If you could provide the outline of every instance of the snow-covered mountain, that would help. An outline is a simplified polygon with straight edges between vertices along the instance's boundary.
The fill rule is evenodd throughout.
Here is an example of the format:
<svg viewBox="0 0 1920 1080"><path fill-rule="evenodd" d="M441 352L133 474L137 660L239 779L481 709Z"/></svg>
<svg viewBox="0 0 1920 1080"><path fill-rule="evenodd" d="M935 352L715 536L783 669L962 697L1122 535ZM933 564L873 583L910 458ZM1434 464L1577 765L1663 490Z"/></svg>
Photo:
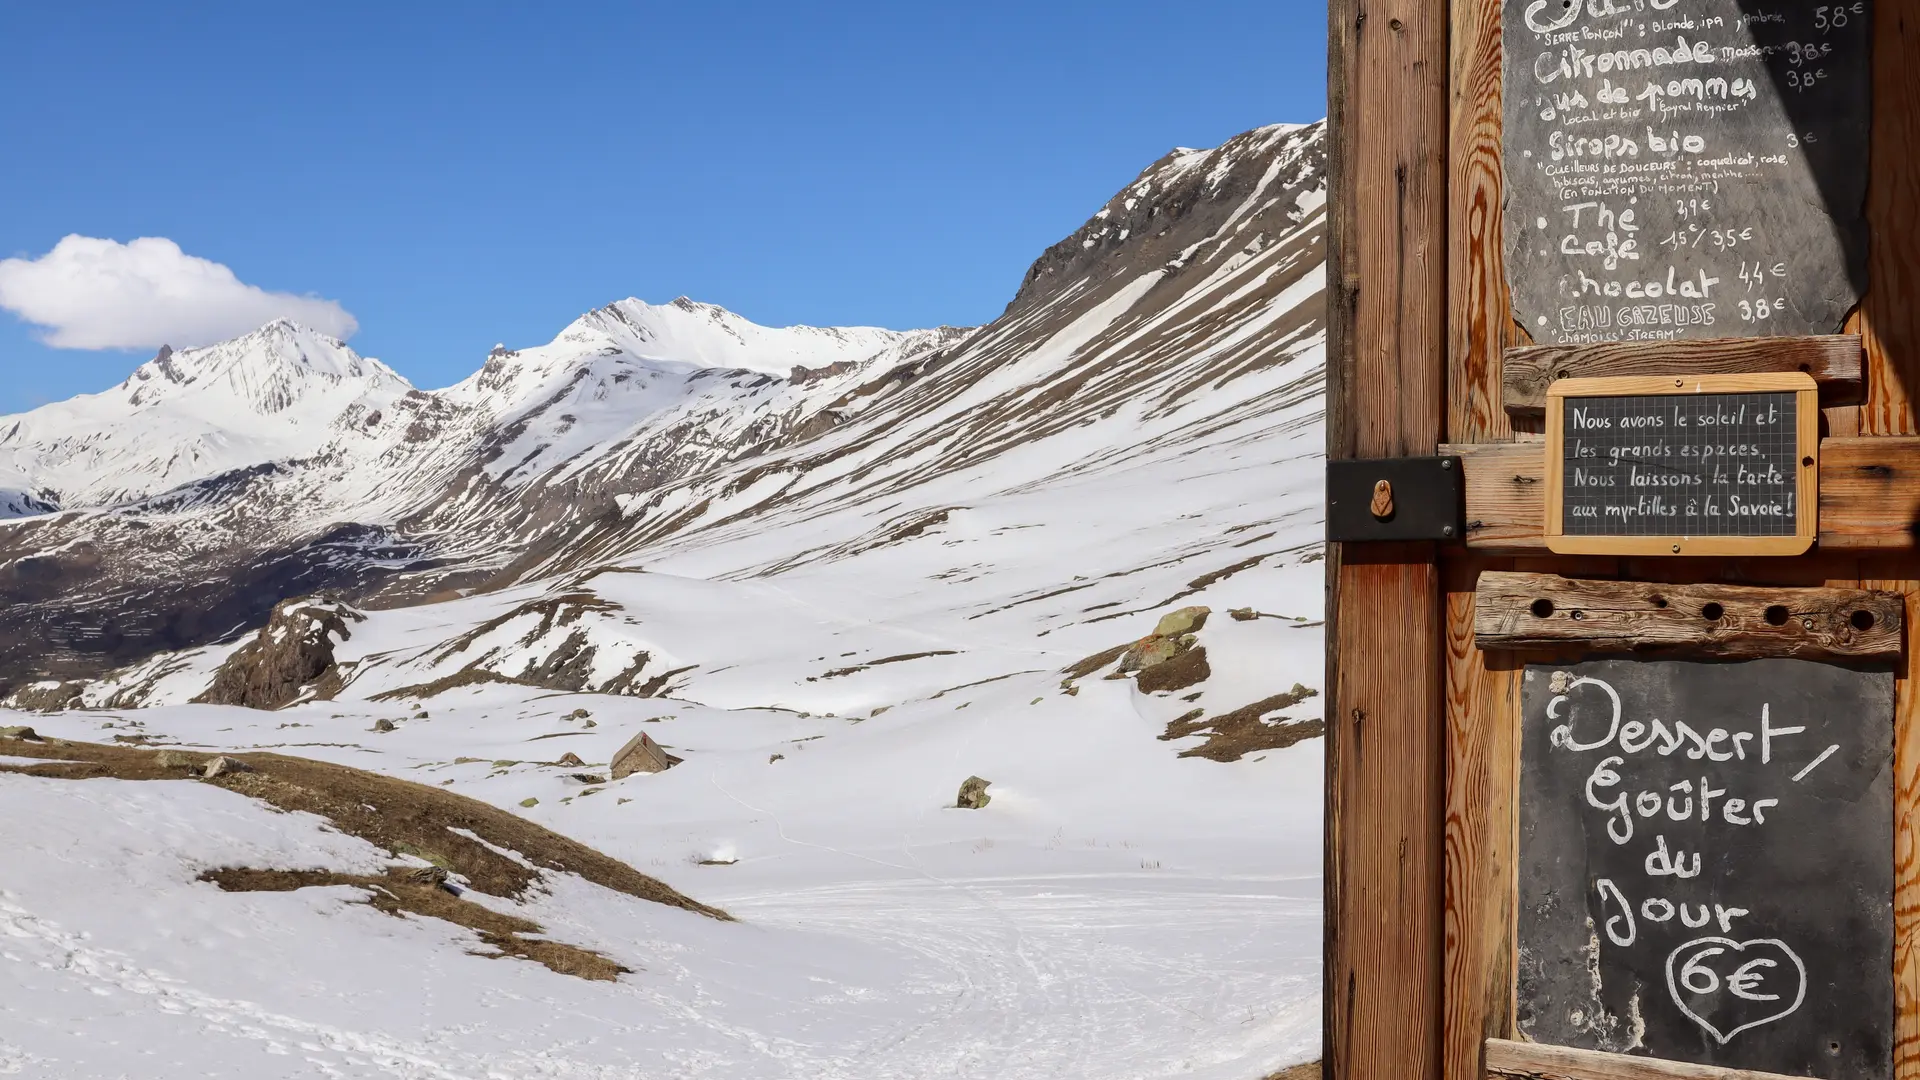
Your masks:
<svg viewBox="0 0 1920 1080"><path fill-rule="evenodd" d="M280 320L242 337L205 348L176 351L166 348L114 388L0 419L0 487L30 492L50 507L101 507L157 494L173 487L268 462L306 457L385 410L412 388L406 380L376 360L360 357L340 341Z"/></svg>
<svg viewBox="0 0 1920 1080"><path fill-rule="evenodd" d="M187 1076L245 1059L249 1075L524 1076L1166 1076L1252 1080L1309 1055L1318 1038L1324 125L1262 127L1214 149L1171 152L1031 266L1003 316L975 330L768 329L706 304L621 302L585 315L545 346L492 352L475 376L442 391L398 388L365 412L342 400L320 438L224 459L224 470L82 495L34 472L59 426L31 412L15 487L63 507L0 523L0 649L17 722L58 738L309 756L449 790L581 841L741 920L727 924L650 908L563 874L545 896L484 899L625 966L616 981L579 985L516 959L482 959L460 933L368 913L338 886L268 894L218 892L197 875L235 861L369 875L382 853L219 790L162 800L151 770L84 786L0 756L0 845L55 885L0 883L0 922L38 993L63 993L80 1018L153 1030ZM37 1031L0 1034L0 1068L148 1074L135 1040L86 1046ZM171 460L132 422L95 428L130 478ZM661 773L613 776L616 752L642 732L682 762ZM989 782L990 805L957 810L956 789L972 775ZM138 920L115 914L126 887L143 897ZM196 944L241 939L214 964Z"/></svg>

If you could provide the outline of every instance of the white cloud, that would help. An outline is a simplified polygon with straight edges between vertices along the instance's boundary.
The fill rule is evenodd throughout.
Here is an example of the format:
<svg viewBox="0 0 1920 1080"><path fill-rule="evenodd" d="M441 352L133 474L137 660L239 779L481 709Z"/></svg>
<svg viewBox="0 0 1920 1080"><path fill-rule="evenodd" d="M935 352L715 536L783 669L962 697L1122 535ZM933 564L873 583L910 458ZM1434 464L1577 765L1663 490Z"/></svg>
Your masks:
<svg viewBox="0 0 1920 1080"><path fill-rule="evenodd" d="M267 291L240 281L226 265L186 254L172 239L145 236L124 244L111 240L68 234L42 257L0 259L0 307L41 328L40 339L55 347L77 349L152 348L163 344L185 347L208 344L244 334L280 317L344 340L359 328L353 316L334 300Z"/></svg>

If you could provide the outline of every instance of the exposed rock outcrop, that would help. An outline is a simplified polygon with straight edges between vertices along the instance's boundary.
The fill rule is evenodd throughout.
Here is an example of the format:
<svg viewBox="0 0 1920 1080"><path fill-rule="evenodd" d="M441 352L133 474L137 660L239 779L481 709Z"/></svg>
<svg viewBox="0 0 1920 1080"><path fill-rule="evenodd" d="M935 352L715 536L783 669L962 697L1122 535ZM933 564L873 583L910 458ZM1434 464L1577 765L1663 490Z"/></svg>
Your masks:
<svg viewBox="0 0 1920 1080"><path fill-rule="evenodd" d="M4 705L15 710L41 712L55 712L81 706L85 683L77 681L44 680L29 684L15 691L5 699Z"/></svg>
<svg viewBox="0 0 1920 1080"><path fill-rule="evenodd" d="M363 615L344 605L311 598L286 601L276 607L267 625L249 643L235 652L218 668L207 690L193 700L203 703L237 705L259 709L277 709L305 698L329 699L339 688L339 673L334 656L334 645L351 637L349 622L365 620Z"/></svg>

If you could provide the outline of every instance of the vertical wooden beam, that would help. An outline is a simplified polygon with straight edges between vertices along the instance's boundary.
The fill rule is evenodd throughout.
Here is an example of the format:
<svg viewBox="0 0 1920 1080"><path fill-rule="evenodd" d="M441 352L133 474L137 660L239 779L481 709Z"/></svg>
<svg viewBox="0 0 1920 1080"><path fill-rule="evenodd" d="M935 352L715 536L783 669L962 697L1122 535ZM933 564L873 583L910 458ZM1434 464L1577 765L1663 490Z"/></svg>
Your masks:
<svg viewBox="0 0 1920 1080"><path fill-rule="evenodd" d="M1871 231L1868 294L1863 300L1859 321L1867 356L1867 401L1860 418L1860 434L1916 434L1915 402L1920 400L1920 173L1913 164L1920 153L1920 77L1914 70L1920 59L1920 12L1911 3L1879 2L1873 4L1875 61L1868 214Z"/></svg>
<svg viewBox="0 0 1920 1080"><path fill-rule="evenodd" d="M1417 1080L1439 1076L1443 789L1442 678L1445 653L1439 570L1432 544L1337 547L1329 553L1327 824L1324 1062L1330 1080ZM1426 0L1330 0L1329 9L1330 216L1328 282L1328 447L1330 459L1433 454L1440 440L1446 412L1447 6Z"/></svg>
<svg viewBox="0 0 1920 1080"><path fill-rule="evenodd" d="M1910 3L1882 2L1875 3L1874 110L1868 207L1871 235L1869 291L1858 317L1867 355L1866 376L1867 404L1859 411L1859 432L1864 435L1912 434L1918 430L1915 407L1920 400L1920 63L1920 12ZM1920 647L1910 635L1907 660L1896 681L1895 728L1895 1036L1895 1080L1920 1080ZM1920 559L1905 557L1871 560L1863 571L1873 588L1896 589L1907 593L1911 620L1920 591Z"/></svg>
<svg viewBox="0 0 1920 1080"><path fill-rule="evenodd" d="M1526 340L1512 321L1510 293L1505 278L1502 224L1504 185L1501 136L1503 126L1501 0L1452 0L1452 23L1449 212L1448 442L1508 441L1515 433L1502 399L1502 355L1506 347Z"/></svg>
<svg viewBox="0 0 1920 1080"><path fill-rule="evenodd" d="M1451 558L1445 564L1447 650L1447 757L1445 847L1443 1080L1483 1080L1486 1074L1483 1053L1486 1039L1512 1037L1513 951L1519 731L1518 678L1510 656L1496 667L1474 641L1475 584L1482 571L1509 568L1511 560Z"/></svg>
<svg viewBox="0 0 1920 1080"><path fill-rule="evenodd" d="M1511 560L1449 557L1444 568L1446 645L1443 1008L1440 1074L1444 1080L1483 1080L1485 1039L1511 1036L1513 982L1514 808L1518 744L1517 678L1511 664L1495 668L1473 641L1474 584L1483 569L1511 569ZM1503 209L1501 0L1451 0L1448 261L1448 442L1469 443L1511 440L1516 433L1503 402L1502 358L1505 347L1525 340L1512 322L1502 236Z"/></svg>

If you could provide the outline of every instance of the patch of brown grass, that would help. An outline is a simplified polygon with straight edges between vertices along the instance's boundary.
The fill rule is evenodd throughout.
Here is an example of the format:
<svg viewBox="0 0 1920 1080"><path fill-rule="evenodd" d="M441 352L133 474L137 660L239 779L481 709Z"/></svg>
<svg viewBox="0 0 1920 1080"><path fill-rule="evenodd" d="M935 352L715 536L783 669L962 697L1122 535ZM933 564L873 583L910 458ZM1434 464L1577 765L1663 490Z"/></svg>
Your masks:
<svg viewBox="0 0 1920 1080"><path fill-rule="evenodd" d="M431 697L452 689L475 685L494 683L512 685L526 685L520 681L485 669L469 667L427 683L406 686L372 695L368 700L382 702L406 698L421 699Z"/></svg>
<svg viewBox="0 0 1920 1080"><path fill-rule="evenodd" d="M412 854L464 876L476 890L516 900L543 882L543 871L567 872L626 895L730 921L726 912L700 903L613 858L507 811L439 788L343 766L271 753L228 754L252 768L206 781L288 811L305 811L327 819L337 828L391 852ZM45 765L0 765L0 770L64 779L178 780L191 778L214 754L169 749L160 751L50 739L36 744L12 739L0 744L8 755L50 759ZM529 866L494 849L517 853ZM452 830L471 832L476 840Z"/></svg>
<svg viewBox="0 0 1920 1080"><path fill-rule="evenodd" d="M537 962L557 973L595 981L613 981L632 970L596 952L557 941L524 936L544 934L542 927L531 921L508 915L460 898L441 885L416 877L412 868L392 867L383 875L359 875L317 870L291 871L231 867L205 871L198 878L229 892L280 892L320 886L347 885L364 889L368 906L395 917L409 914L437 919L473 930L485 944L498 951L473 954L497 958L514 957Z"/></svg>
<svg viewBox="0 0 1920 1080"><path fill-rule="evenodd" d="M1262 1080L1323 1080L1323 1071L1321 1062L1315 1061L1288 1067L1272 1073Z"/></svg>
<svg viewBox="0 0 1920 1080"><path fill-rule="evenodd" d="M1130 647L1132 643L1125 643L1085 658L1065 669L1064 673L1068 681L1082 679L1119 660L1122 654Z"/></svg>
<svg viewBox="0 0 1920 1080"><path fill-rule="evenodd" d="M1207 718L1201 710L1194 710L1171 722L1159 739L1166 741L1198 735L1207 736L1201 745L1182 751L1180 757L1199 757L1222 762L1236 761L1247 754L1265 750L1282 749L1324 734L1324 722L1320 720L1272 723L1262 719L1269 714L1292 706L1318 694L1316 690L1297 684L1291 691L1269 697L1216 717Z"/></svg>

